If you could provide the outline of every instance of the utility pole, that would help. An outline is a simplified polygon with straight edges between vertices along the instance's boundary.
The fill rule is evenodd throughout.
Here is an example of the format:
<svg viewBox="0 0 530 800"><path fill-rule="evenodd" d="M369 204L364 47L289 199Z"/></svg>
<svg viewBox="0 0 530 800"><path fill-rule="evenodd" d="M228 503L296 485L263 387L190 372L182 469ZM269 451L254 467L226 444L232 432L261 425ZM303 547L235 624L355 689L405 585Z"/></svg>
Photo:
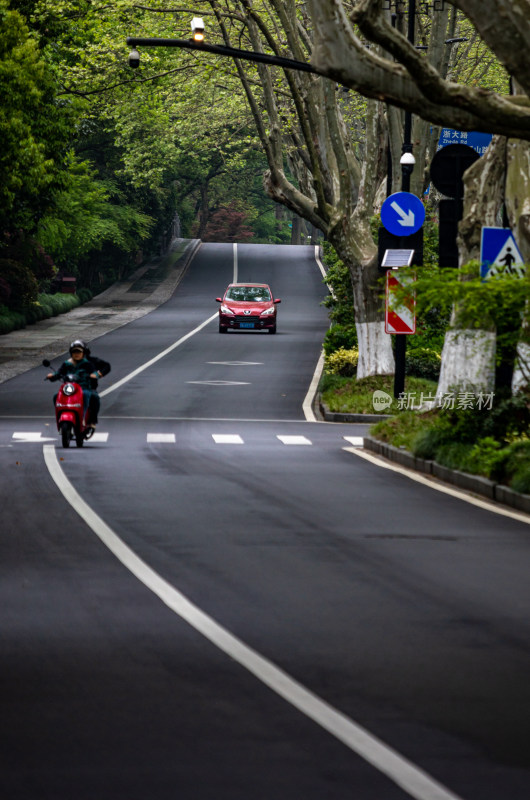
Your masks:
<svg viewBox="0 0 530 800"><path fill-rule="evenodd" d="M402 191L410 192L410 180L414 165L412 134L412 115L410 111L405 111L404 130L404 135L402 147L402 156L400 160L402 171ZM395 354L394 398L398 398L404 391L405 383L405 371L407 334L396 334L395 345ZM409 0L408 9L408 40L413 46L415 41L416 0Z"/></svg>

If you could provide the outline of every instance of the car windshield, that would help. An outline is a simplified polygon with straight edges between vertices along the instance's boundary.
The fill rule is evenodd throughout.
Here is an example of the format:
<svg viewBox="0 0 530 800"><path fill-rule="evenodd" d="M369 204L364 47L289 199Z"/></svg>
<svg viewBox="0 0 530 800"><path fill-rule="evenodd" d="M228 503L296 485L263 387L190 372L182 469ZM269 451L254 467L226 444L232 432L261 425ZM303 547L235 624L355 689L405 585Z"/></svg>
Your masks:
<svg viewBox="0 0 530 800"><path fill-rule="evenodd" d="M263 302L271 300L271 295L269 289L265 287L255 286L233 286L228 289L226 295L226 299L234 301L245 302Z"/></svg>

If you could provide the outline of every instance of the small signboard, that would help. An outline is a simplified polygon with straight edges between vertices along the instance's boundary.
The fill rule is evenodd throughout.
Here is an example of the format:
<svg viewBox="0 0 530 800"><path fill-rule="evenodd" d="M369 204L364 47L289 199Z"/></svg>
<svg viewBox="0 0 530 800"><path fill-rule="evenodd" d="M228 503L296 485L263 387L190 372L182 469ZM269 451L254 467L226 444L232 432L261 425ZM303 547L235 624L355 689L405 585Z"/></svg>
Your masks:
<svg viewBox="0 0 530 800"><path fill-rule="evenodd" d="M510 228L483 227L481 242L481 275L484 280L500 274L515 275L522 278L525 274L525 266L523 258Z"/></svg>
<svg viewBox="0 0 530 800"><path fill-rule="evenodd" d="M400 236L407 236L413 234L421 228L425 219L425 208L421 200L413 194L409 192L398 192L387 197L382 206L381 211L381 221L386 230L395 235Z"/></svg>
<svg viewBox="0 0 530 800"><path fill-rule="evenodd" d="M414 334L416 330L415 297L408 299L406 303L398 302L395 295L396 290L401 287L414 282L416 276L399 274L399 272L393 270L389 270L386 275L385 329L385 332L389 334Z"/></svg>
<svg viewBox="0 0 530 800"><path fill-rule="evenodd" d="M411 266L415 251L412 249L386 249L382 262L381 267L387 269L397 269L398 267Z"/></svg>
<svg viewBox="0 0 530 800"><path fill-rule="evenodd" d="M492 139L492 134L474 131L460 131L453 129L443 128L440 134L437 150L449 145L458 144L463 144L468 146L475 150L480 156L484 154Z"/></svg>

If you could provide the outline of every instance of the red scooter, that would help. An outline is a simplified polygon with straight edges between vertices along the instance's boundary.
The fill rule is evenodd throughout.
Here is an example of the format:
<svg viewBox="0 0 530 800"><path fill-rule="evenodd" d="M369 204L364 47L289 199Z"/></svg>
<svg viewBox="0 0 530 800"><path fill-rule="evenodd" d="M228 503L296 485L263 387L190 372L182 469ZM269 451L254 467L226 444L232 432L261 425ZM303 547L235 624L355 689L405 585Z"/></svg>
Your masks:
<svg viewBox="0 0 530 800"><path fill-rule="evenodd" d="M78 448L83 446L85 440L90 439L95 430L87 425L89 410L84 408L84 399L82 387L76 382L76 376L67 374L62 379L63 383L59 390L55 405L55 409L57 428L61 435L62 444L63 448L68 448L73 437ZM46 359L41 363L46 367L50 367L50 361Z"/></svg>

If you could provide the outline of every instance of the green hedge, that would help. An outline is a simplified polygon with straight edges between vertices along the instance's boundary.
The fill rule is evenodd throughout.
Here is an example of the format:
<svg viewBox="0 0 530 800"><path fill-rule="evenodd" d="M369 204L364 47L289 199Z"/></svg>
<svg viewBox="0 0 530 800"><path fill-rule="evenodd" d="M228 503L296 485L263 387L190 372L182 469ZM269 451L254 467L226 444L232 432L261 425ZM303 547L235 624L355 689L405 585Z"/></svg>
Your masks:
<svg viewBox="0 0 530 800"><path fill-rule="evenodd" d="M443 466L460 471L483 476L525 494L530 494L530 439L528 435L530 419L530 405L528 396L523 394L502 401L489 412L454 411L446 413L435 410L426 414L409 412L401 418L394 417L372 427L371 432L374 436L395 446L403 446L419 458L435 461Z"/></svg>
<svg viewBox="0 0 530 800"><path fill-rule="evenodd" d="M93 298L92 292L87 289L80 289L77 294L39 294L35 302L22 309L15 311L0 304L0 335L6 334L45 319L65 313Z"/></svg>

